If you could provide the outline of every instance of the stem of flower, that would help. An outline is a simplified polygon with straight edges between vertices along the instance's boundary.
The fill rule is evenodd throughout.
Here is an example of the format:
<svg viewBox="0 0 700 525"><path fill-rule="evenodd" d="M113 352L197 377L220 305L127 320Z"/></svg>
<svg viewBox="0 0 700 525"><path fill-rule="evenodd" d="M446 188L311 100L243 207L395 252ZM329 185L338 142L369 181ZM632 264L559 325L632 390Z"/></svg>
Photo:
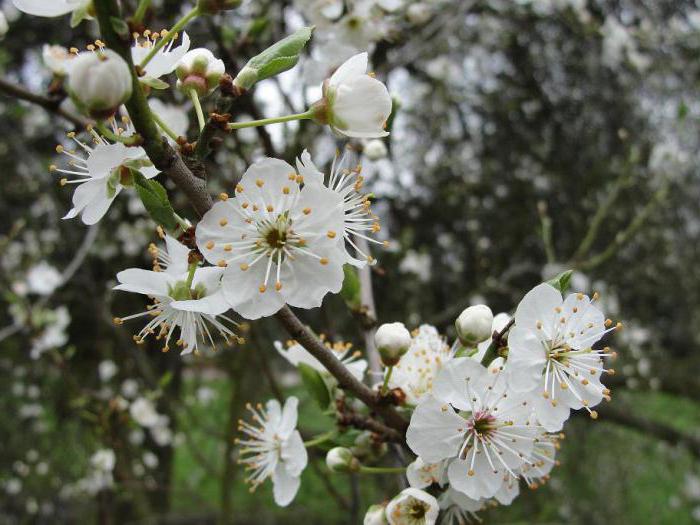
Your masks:
<svg viewBox="0 0 700 525"><path fill-rule="evenodd" d="M228 129L232 130L251 127L255 127L278 123L282 123L297 120L302 120L311 119L314 114L310 111L307 112L279 117L256 120L246 122L234 123L228 124Z"/></svg>
<svg viewBox="0 0 700 525"><path fill-rule="evenodd" d="M194 277L199 264L198 262L194 262L189 265L188 270L188 274L186 282L186 286L188 290L191 290Z"/></svg>
<svg viewBox="0 0 700 525"><path fill-rule="evenodd" d="M359 473L372 474L400 474L406 471L406 467L376 467L360 466Z"/></svg>
<svg viewBox="0 0 700 525"><path fill-rule="evenodd" d="M193 88L189 92L191 98L196 112L199 125L200 132L204 129L205 124L205 120L199 97L197 93Z"/></svg>
<svg viewBox="0 0 700 525"><path fill-rule="evenodd" d="M394 367L393 366L389 366L386 374L385 375L384 381L381 390L381 394L385 396L388 390L388 384L390 379L393 372Z"/></svg>
<svg viewBox="0 0 700 525"><path fill-rule="evenodd" d="M140 136L136 134L126 137L119 135L115 133L106 126L102 121L98 121L95 125L102 136L114 142L119 142L124 144L128 146L134 145L140 142Z"/></svg>
<svg viewBox="0 0 700 525"><path fill-rule="evenodd" d="M163 132L167 134L172 140L177 141L178 137L176 133L158 116L155 112L151 111L151 115L153 119Z"/></svg>
<svg viewBox="0 0 700 525"><path fill-rule="evenodd" d="M193 19L200 15L198 6L194 8L174 24L165 37L158 40L147 55L139 65L140 68L144 68L157 53L182 29Z"/></svg>
<svg viewBox="0 0 700 525"><path fill-rule="evenodd" d="M141 23L145 15L145 14L151 3L151 0L140 0L139 4L132 18L132 22L136 24Z"/></svg>
<svg viewBox="0 0 700 525"><path fill-rule="evenodd" d="M336 434L336 430L331 430L316 437L304 442L304 446L307 448L319 445L333 438Z"/></svg>

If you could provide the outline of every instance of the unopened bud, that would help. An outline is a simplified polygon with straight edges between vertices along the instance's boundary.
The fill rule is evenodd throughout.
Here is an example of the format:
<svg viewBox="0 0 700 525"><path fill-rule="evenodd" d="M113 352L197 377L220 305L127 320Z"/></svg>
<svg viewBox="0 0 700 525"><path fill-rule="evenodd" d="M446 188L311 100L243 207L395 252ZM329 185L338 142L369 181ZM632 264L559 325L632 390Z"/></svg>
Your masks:
<svg viewBox="0 0 700 525"><path fill-rule="evenodd" d="M375 334L375 344L380 355L382 362L385 366L393 366L397 364L402 356L407 352L411 343L411 335L402 322L395 322L393 323L385 323L380 326Z"/></svg>
<svg viewBox="0 0 700 525"><path fill-rule="evenodd" d="M177 88L187 93L193 90L201 97L205 96L216 88L221 78L225 72L225 66L222 60L216 58L208 49L202 48L198 48L188 52L178 63L176 70L176 74L178 79Z"/></svg>
<svg viewBox="0 0 700 525"><path fill-rule="evenodd" d="M386 518L385 505L376 504L369 507L366 513L363 521L363 525L385 525L388 523Z"/></svg>
<svg viewBox="0 0 700 525"><path fill-rule="evenodd" d="M388 449L387 444L376 439L374 433L367 431L362 431L357 437L351 450L354 456L360 459L364 462L374 462L382 458L387 453Z"/></svg>
<svg viewBox="0 0 700 525"><path fill-rule="evenodd" d="M197 5L199 12L206 14L215 14L221 11L234 9L240 6L243 0L198 0Z"/></svg>
<svg viewBox="0 0 700 525"><path fill-rule="evenodd" d="M368 142L364 147L363 154L370 160L375 161L386 157L388 152L385 142L379 139L375 139Z"/></svg>
<svg viewBox="0 0 700 525"><path fill-rule="evenodd" d="M355 472L359 470L360 464L358 460L353 455L350 449L343 447L336 447L327 452L326 458L326 464L332 472Z"/></svg>
<svg viewBox="0 0 700 525"><path fill-rule="evenodd" d="M462 345L467 346L473 346L488 339L492 335L493 314L490 308L485 305L476 305L469 307L462 312L456 321L455 325L458 337Z"/></svg>
<svg viewBox="0 0 700 525"><path fill-rule="evenodd" d="M114 115L120 106L130 98L132 93L132 76L128 65L124 59L112 50L104 49L98 51L82 53L71 61L68 82L68 90L72 99L78 108L94 118L105 119Z"/></svg>

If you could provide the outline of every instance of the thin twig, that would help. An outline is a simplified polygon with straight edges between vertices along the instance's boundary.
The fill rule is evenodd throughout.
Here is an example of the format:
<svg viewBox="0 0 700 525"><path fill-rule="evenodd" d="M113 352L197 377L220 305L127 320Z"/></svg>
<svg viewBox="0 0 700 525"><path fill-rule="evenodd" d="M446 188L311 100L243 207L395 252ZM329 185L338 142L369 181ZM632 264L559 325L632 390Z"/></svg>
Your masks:
<svg viewBox="0 0 700 525"><path fill-rule="evenodd" d="M61 101L53 99L40 95L31 92L22 86L13 83L3 78L0 78L0 92L12 97L32 103L41 107L47 111L53 113L62 117L69 121L77 127L85 127L91 122L80 116L75 115L65 110L61 106Z"/></svg>

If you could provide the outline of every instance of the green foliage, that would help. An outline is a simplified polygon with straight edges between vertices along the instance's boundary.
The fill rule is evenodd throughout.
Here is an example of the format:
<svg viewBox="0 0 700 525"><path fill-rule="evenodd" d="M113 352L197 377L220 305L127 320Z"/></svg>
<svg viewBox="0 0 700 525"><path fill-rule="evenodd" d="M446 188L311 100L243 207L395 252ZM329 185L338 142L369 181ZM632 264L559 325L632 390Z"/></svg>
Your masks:
<svg viewBox="0 0 700 525"><path fill-rule="evenodd" d="M249 89L258 81L274 76L290 69L296 65L299 60L301 52L311 37L313 27L304 27L274 44L255 57L251 58L243 69L239 73L234 81L237 85L245 89Z"/></svg>
<svg viewBox="0 0 700 525"><path fill-rule="evenodd" d="M135 180L135 188L146 209L155 222L172 231L177 228L178 222L175 213L169 200L165 188L159 183L152 179L147 179L139 173Z"/></svg>
<svg viewBox="0 0 700 525"><path fill-rule="evenodd" d="M310 366L300 362L297 366L300 373L304 386L313 398L318 404L320 408L324 410L329 407L331 400L328 387L324 379L319 372Z"/></svg>
<svg viewBox="0 0 700 525"><path fill-rule="evenodd" d="M552 286L558 290L563 294L567 293L571 285L571 281L573 274L573 270L568 270L561 273L555 277L547 281L547 285L548 284Z"/></svg>

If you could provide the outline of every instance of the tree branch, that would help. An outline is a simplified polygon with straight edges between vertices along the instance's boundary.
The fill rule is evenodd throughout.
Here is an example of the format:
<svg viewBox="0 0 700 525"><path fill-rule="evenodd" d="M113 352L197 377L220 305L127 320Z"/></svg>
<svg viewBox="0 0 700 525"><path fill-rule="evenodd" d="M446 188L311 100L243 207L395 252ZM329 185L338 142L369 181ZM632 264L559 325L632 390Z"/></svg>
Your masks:
<svg viewBox="0 0 700 525"><path fill-rule="evenodd" d="M94 2L101 33L108 46L122 57L130 67L132 74L133 93L126 106L135 129L142 136L144 149L156 168L166 173L169 178L185 193L197 213L201 216L213 205L211 197L207 192L205 180L196 177L178 154L161 134L152 117L147 99L142 89L131 58L131 47L130 34L123 38L118 35L113 27L112 20L122 19L121 14L116 0L96 0Z"/></svg>
<svg viewBox="0 0 700 525"><path fill-rule="evenodd" d="M408 426L407 421L393 408L381 400L377 393L354 377L351 373L321 341L305 326L301 322L288 306L284 306L276 315L278 319L288 331L291 337L299 343L321 363L338 381L340 387L352 393L383 418L389 427L403 434Z"/></svg>
<svg viewBox="0 0 700 525"><path fill-rule="evenodd" d="M22 86L13 83L3 78L0 78L0 91L8 96L27 101L41 107L49 112L63 117L77 127L84 127L90 124L88 120L64 110L60 105L61 101L53 99L40 95L31 92Z"/></svg>

